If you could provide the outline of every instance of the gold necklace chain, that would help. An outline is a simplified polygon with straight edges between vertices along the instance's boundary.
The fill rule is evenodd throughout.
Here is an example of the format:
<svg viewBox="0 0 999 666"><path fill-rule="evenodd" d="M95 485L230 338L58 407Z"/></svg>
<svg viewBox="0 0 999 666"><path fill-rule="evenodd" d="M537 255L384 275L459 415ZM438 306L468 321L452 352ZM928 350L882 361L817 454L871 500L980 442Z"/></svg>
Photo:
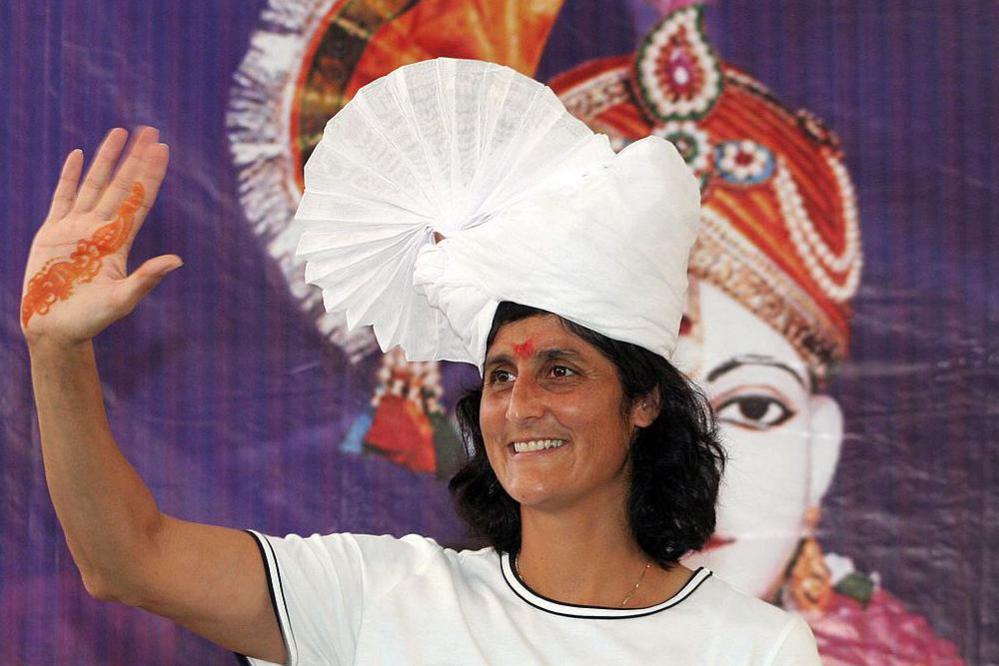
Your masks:
<svg viewBox="0 0 999 666"><path fill-rule="evenodd" d="M630 600L638 590L647 572L651 566L652 562L647 562L634 586L619 604L620 607L624 607ZM513 561L514 569L518 577L529 587L531 587L522 574L519 568L519 556L514 556Z"/></svg>

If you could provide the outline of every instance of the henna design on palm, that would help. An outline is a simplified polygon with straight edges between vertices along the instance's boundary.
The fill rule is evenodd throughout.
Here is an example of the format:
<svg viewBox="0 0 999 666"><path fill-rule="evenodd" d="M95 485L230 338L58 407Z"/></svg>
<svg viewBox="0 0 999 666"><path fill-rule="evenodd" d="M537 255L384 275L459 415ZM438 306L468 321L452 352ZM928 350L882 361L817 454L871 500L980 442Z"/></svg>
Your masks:
<svg viewBox="0 0 999 666"><path fill-rule="evenodd" d="M72 295L75 284L90 282L99 273L103 258L119 250L129 238L136 212L141 206L145 197L145 189L141 183L136 182L131 185L131 194L120 207L114 220L98 228L89 239L79 241L77 248L68 259L51 259L29 281L22 304L21 325L26 327L33 314L45 315L57 301L67 300Z"/></svg>

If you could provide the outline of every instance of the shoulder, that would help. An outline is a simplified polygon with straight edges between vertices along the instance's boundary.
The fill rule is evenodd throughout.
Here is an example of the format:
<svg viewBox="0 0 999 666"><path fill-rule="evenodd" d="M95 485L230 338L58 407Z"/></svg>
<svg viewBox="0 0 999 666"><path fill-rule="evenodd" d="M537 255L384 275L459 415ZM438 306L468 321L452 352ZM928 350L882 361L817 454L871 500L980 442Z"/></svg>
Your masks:
<svg viewBox="0 0 999 666"><path fill-rule="evenodd" d="M699 590L701 602L717 609L719 628L730 636L740 636L758 646L763 648L768 657L765 663L778 664L819 664L816 643L808 624L800 617L755 597L738 591L722 579L712 575Z"/></svg>
<svg viewBox="0 0 999 666"><path fill-rule="evenodd" d="M782 609L751 595L739 591L713 573L697 591L701 601L717 609L723 620L737 621L743 625L749 625L764 630L779 632L794 616Z"/></svg>
<svg viewBox="0 0 999 666"><path fill-rule="evenodd" d="M400 561L411 562L442 555L445 551L434 539L414 534L402 536L361 534L346 532L302 536L297 534L288 534L283 537L266 536L251 531L264 548L269 548L290 559L334 558L376 563L383 561L399 565Z"/></svg>
<svg viewBox="0 0 999 666"><path fill-rule="evenodd" d="M498 555L492 547L475 550L457 550L442 546L432 538L415 534L409 534L398 538L387 535L376 536L372 535L351 534L347 535L329 535L334 537L346 536L363 559L365 565L376 571L404 568L412 575L432 574L446 570L452 575L467 576L486 571L498 572Z"/></svg>
<svg viewBox="0 0 999 666"><path fill-rule="evenodd" d="M270 550L276 558L290 564L318 567L332 566L338 569L353 569L359 573L377 572L383 576L392 571L399 571L412 575L439 568L474 569L492 565L493 569L498 556L492 548L470 551L458 551L440 545L432 538L416 534L408 534L404 536L361 534L345 532L304 536L289 534L283 537L266 536L251 531L260 543L262 550Z"/></svg>

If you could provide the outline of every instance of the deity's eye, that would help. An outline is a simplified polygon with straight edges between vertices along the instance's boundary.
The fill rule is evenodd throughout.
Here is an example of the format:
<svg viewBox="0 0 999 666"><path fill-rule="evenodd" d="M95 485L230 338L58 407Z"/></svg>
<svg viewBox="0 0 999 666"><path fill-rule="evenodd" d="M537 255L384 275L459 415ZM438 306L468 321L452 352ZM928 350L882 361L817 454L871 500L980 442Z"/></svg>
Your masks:
<svg viewBox="0 0 999 666"><path fill-rule="evenodd" d="M773 396L760 394L737 395L727 399L715 409L718 420L739 426L756 430L764 430L780 426L796 414L781 401Z"/></svg>

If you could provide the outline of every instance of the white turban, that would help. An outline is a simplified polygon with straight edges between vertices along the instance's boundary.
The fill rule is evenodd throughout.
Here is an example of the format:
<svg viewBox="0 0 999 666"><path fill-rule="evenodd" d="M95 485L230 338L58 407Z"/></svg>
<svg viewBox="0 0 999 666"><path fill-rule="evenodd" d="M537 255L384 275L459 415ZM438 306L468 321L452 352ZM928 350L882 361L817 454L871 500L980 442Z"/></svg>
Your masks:
<svg viewBox="0 0 999 666"><path fill-rule="evenodd" d="M306 281L322 288L326 310L345 312L349 328L371 324L382 351L400 345L409 361L452 360L483 366L488 335L498 303L509 301L546 310L614 339L637 344L668 359L674 348L685 301L687 257L697 234L700 195L697 181L671 143L657 137L644 138L615 155L606 136L596 134L568 113L549 88L508 68L485 62L442 58L404 66L362 88L328 124L305 168L305 191L295 219L304 226L297 254L306 260ZM446 239L435 244L434 231Z"/></svg>

